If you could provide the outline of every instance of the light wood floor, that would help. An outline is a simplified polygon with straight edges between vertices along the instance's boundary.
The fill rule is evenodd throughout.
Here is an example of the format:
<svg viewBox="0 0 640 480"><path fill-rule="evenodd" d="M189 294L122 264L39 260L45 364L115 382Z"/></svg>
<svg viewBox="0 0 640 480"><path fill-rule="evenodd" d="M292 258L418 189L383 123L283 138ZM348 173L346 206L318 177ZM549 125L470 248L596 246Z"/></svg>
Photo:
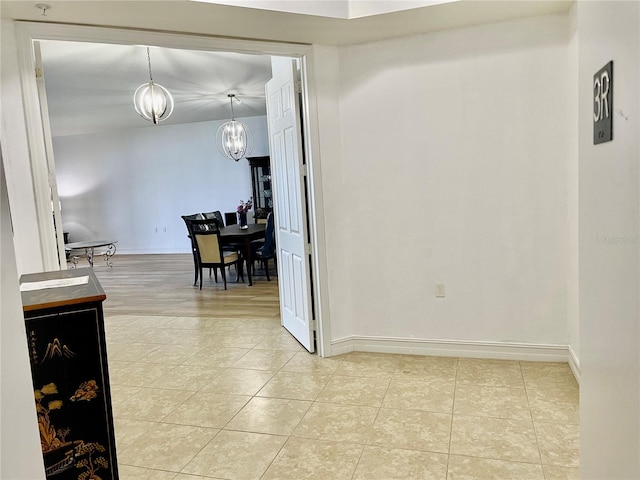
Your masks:
<svg viewBox="0 0 640 480"><path fill-rule="evenodd" d="M109 268L96 256L94 270L108 298L104 303L105 314L192 316L223 318L279 318L279 303L277 277L273 268L270 269L271 281L267 281L261 268L257 268L252 287L245 283L236 283L236 276L233 268L225 291L219 274L217 284L206 269L202 290L193 286L194 275L193 260L191 254L165 254L163 255L116 255L112 258L113 266ZM85 266L81 260L78 267Z"/></svg>

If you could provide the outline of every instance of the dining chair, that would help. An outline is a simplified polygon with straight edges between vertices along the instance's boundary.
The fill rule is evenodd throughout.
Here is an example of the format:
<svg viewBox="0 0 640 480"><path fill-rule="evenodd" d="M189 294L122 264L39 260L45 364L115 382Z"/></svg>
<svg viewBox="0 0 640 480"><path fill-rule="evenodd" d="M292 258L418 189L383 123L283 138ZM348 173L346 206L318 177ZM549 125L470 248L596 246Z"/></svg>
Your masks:
<svg viewBox="0 0 640 480"><path fill-rule="evenodd" d="M262 208L256 208L254 214L254 219L255 223L260 224L265 224L267 223L268 213Z"/></svg>
<svg viewBox="0 0 640 480"><path fill-rule="evenodd" d="M224 216L226 225L233 225L237 224L237 212L225 212Z"/></svg>
<svg viewBox="0 0 640 480"><path fill-rule="evenodd" d="M214 219L218 222L220 227L224 227L225 225L225 221L224 223L223 217L220 211L212 211L214 212L202 213L202 216L206 219Z"/></svg>
<svg viewBox="0 0 640 480"><path fill-rule="evenodd" d="M267 217L266 222L265 235L265 239L261 246L257 244L255 245L255 249L252 253L252 258L261 263L264 269L267 280L270 281L268 264L268 260L274 259L274 263L277 267L275 234L273 212L270 212Z"/></svg>
<svg viewBox="0 0 640 480"><path fill-rule="evenodd" d="M244 280L241 255L237 252L231 252L223 251L220 236L220 230L216 221L212 222L210 218L202 220L191 220L187 222L187 226L194 241L197 263L200 279L200 290L202 289L203 277L202 270L205 268L213 269L215 282L217 279L216 269L220 269L224 285L224 289L227 290L226 269L232 265L236 265L237 277L237 283L240 279Z"/></svg>

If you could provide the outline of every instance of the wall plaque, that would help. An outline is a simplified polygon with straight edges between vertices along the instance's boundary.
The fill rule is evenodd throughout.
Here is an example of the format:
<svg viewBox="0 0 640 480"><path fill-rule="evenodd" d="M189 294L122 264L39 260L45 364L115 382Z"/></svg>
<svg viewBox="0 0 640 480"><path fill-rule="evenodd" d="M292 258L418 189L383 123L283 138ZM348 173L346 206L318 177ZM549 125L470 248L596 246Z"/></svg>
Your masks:
<svg viewBox="0 0 640 480"><path fill-rule="evenodd" d="M593 111L594 133L593 139L594 145L606 142L611 141L613 137L612 121L613 115L613 61L610 61L594 75L593 82Z"/></svg>

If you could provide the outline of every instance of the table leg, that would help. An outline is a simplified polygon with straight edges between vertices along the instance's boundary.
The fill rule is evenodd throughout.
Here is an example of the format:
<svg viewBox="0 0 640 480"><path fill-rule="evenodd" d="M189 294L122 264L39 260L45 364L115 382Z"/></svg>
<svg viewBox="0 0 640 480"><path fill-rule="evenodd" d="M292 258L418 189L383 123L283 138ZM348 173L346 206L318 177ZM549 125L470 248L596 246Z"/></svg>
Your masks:
<svg viewBox="0 0 640 480"><path fill-rule="evenodd" d="M89 263L92 268L93 266L93 248L86 248L85 251L86 256Z"/></svg>
<svg viewBox="0 0 640 480"><path fill-rule="evenodd" d="M113 263L111 262L111 258L116 252L116 248L115 244L110 244L107 246L107 250L103 253L103 258L106 263L107 267L112 267Z"/></svg>
<svg viewBox="0 0 640 480"><path fill-rule="evenodd" d="M245 256L245 260L247 269L248 281L248 285L252 287L252 282L251 269L252 265L251 254L251 243L247 237L245 240L244 238Z"/></svg>

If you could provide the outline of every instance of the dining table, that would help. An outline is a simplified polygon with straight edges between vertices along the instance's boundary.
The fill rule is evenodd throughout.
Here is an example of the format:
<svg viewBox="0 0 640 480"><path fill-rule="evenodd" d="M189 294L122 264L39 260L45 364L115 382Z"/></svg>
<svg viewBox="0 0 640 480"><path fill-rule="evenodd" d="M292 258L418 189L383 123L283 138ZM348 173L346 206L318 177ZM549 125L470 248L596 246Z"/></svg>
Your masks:
<svg viewBox="0 0 640 480"><path fill-rule="evenodd" d="M222 245L240 245L247 269L249 287L252 286L252 277L251 273L252 259L251 242L265 238L265 234L266 224L257 224L247 224L244 229L238 224L230 225L220 228L220 237Z"/></svg>

